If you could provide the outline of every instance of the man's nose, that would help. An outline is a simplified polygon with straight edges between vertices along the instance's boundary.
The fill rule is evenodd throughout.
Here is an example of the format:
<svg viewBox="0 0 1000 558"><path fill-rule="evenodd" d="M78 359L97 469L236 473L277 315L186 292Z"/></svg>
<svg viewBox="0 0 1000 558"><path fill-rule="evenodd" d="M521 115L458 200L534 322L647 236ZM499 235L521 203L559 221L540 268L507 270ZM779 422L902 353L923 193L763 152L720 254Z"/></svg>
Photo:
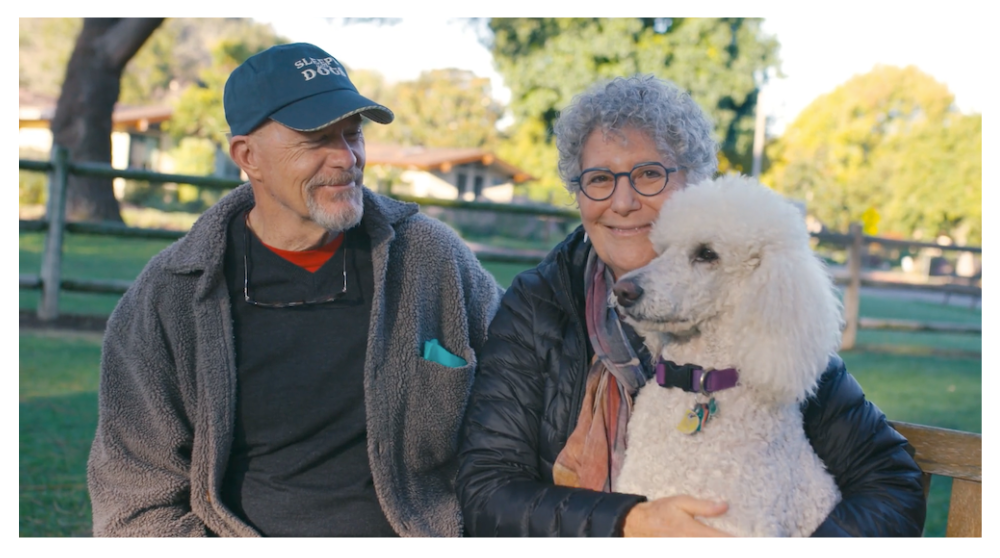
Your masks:
<svg viewBox="0 0 1000 558"><path fill-rule="evenodd" d="M326 155L327 164L332 167L350 169L355 167L362 156L360 153L356 152L357 147L348 142L343 137L338 140L329 142L326 147L327 154Z"/></svg>
<svg viewBox="0 0 1000 558"><path fill-rule="evenodd" d="M636 304L643 294L643 289L636 282L631 279L622 279L615 283L613 287L613 291L619 305L624 308L628 308Z"/></svg>

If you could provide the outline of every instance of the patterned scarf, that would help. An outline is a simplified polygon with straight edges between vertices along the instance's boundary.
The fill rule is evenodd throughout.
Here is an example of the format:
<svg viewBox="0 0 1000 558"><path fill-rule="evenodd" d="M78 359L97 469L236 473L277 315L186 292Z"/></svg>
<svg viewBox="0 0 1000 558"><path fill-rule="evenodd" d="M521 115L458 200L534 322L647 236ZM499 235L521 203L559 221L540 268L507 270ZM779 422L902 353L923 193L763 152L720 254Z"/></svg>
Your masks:
<svg viewBox="0 0 1000 558"><path fill-rule="evenodd" d="M629 343L616 312L608 303L614 281L612 274L592 249L585 270L585 288L586 294L585 313L589 337L595 353L587 378L583 406L576 426L556 460L553 469L554 482L558 485L579 487L608 492L612 491L612 480L617 477L625 453L626 429L632 410L632 399L647 380L639 359Z"/></svg>

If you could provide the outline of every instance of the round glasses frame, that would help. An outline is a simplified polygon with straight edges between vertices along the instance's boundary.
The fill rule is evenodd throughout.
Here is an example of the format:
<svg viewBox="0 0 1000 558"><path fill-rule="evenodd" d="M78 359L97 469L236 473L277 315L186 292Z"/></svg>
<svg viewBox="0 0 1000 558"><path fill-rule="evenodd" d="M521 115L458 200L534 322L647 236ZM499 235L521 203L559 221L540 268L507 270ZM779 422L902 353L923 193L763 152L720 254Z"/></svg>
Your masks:
<svg viewBox="0 0 1000 558"><path fill-rule="evenodd" d="M570 182L577 185L582 193L588 198L594 201L603 201L609 199L614 193L617 187L619 177L623 176L627 177L630 185L635 192L640 195L646 197L651 197L660 194L666 187L669 182L670 174L682 170L688 170L683 166L672 167L668 168L659 162L651 161L636 164L629 172L614 173L610 169L603 167L596 167L584 169L579 176L570 180ZM638 170L650 166L659 167L664 173L663 183L655 192L649 193L643 192L639 190L632 175ZM613 181L612 186L607 195L603 197L596 197L588 193L582 181L583 177L588 173L596 171L604 172L611 176Z"/></svg>

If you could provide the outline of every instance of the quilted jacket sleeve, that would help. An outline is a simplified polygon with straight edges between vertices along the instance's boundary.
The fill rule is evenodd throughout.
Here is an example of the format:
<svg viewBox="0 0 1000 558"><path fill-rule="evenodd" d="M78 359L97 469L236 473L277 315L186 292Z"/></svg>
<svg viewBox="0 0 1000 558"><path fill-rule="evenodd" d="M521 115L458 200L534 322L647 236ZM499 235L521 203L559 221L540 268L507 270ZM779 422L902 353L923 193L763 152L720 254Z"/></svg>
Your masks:
<svg viewBox="0 0 1000 558"><path fill-rule="evenodd" d="M537 291L547 289L536 275L529 273L518 277L503 298L484 347L464 422L459 456L458 491L467 533L473 536L611 536L620 534L625 515L643 497L556 486L542 477L539 467L540 424L545 406L546 369L535 349L535 339L550 332L535 331L535 301L542 298Z"/></svg>
<svg viewBox="0 0 1000 558"><path fill-rule="evenodd" d="M843 499L812 536L921 536L927 506L921 484L921 471L906 449L908 441L888 424L884 414L873 404L866 399L860 385L847 371L842 360L835 358L821 380L817 393L802 407L806 434L814 449L836 480Z"/></svg>
<svg viewBox="0 0 1000 558"><path fill-rule="evenodd" d="M93 510L93 532L95 536L206 536L205 524L190 510L190 455L194 431L186 416L184 399L177 386L171 352L167 346L159 320L148 299L143 303L142 289L135 288L126 294L108 322L103 349L98 401L99 409L98 425L88 464L88 484Z"/></svg>

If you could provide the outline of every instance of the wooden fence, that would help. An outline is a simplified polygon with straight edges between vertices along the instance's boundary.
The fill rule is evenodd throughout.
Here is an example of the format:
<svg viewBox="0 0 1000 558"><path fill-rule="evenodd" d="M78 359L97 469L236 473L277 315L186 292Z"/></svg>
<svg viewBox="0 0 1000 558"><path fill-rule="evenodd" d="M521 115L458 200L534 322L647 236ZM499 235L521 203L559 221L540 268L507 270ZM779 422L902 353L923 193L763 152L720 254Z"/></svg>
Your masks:
<svg viewBox="0 0 1000 558"><path fill-rule="evenodd" d="M58 294L60 290L83 292L122 294L132 282L127 280L87 280L61 277L63 239L66 233L89 235L106 235L135 238L178 239L185 233L177 231L131 227L114 223L67 223L65 219L66 186L69 175L142 180L157 183L183 183L211 189L232 189L242 181L217 177L170 174L132 169L115 169L106 164L70 162L67 150L54 145L51 162L19 160L19 169L49 173L46 218L41 220L20 220L20 231L38 231L46 233L40 275L19 275L21 289L40 289L42 293L37 311L40 320L54 320L58 315ZM889 247L926 248L981 253L981 247L943 245L862 235L860 225L852 224L849 234L813 233L813 237L821 242L848 247L848 276L837 279L838 283L846 284L844 303L846 327L843 336L843 350L854 346L858 329L873 329L950 332L981 334L981 325L925 323L896 320L878 320L859 318L860 287L916 289L981 297L981 287L977 285L944 284L940 285L916 284L881 280L867 276L862 271L861 263L867 245L875 243ZM471 202L393 195L397 199L429 206L550 217L580 218L576 211L556 208L545 208L482 202ZM539 252L495 250L477 247L476 254L482 261L536 265L543 257Z"/></svg>

